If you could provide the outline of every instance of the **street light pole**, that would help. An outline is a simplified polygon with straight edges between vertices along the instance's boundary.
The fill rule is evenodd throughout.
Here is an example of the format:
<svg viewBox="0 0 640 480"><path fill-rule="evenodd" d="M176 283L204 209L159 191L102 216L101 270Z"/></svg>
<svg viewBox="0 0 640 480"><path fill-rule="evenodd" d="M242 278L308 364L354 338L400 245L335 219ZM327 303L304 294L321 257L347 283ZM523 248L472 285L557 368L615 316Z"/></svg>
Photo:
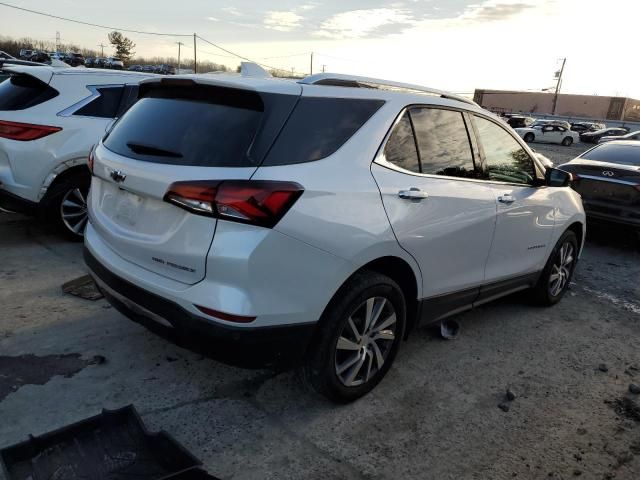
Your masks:
<svg viewBox="0 0 640 480"><path fill-rule="evenodd" d="M557 82L553 101L552 115L555 115L556 111L558 97L561 86L562 77L566 62L566 56L563 60L561 68L558 74Z"/></svg>
<svg viewBox="0 0 640 480"><path fill-rule="evenodd" d="M194 73L197 73L197 55L196 50L197 52L196 43L196 37L197 37L196 33L193 34L194 52Z"/></svg>
<svg viewBox="0 0 640 480"><path fill-rule="evenodd" d="M182 42L176 42L178 45L178 74L180 74L181 64L181 46L184 45Z"/></svg>

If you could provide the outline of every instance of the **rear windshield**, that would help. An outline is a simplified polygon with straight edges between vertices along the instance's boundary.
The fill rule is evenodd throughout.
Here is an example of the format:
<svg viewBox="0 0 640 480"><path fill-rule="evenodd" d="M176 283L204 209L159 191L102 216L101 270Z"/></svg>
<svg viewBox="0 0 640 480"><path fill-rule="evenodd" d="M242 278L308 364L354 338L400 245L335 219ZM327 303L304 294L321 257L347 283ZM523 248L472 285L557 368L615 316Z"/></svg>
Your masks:
<svg viewBox="0 0 640 480"><path fill-rule="evenodd" d="M582 159L634 166L640 166L640 145L622 145L611 143L606 143L587 152L580 157Z"/></svg>
<svg viewBox="0 0 640 480"><path fill-rule="evenodd" d="M316 97L302 97L266 159L263 165L270 166L303 163L317 160L327 157L335 152L355 134L385 102L381 100L355 99Z"/></svg>
<svg viewBox="0 0 640 480"><path fill-rule="evenodd" d="M143 94L143 98L133 105L117 123L104 142L105 147L119 154L144 161L191 166L228 167L240 167L256 165L256 160L251 157L250 148L260 127L264 112L264 102L257 93L226 88L202 88L194 87L181 89L163 88L153 89Z"/></svg>
<svg viewBox="0 0 640 480"><path fill-rule="evenodd" d="M43 82L33 77L26 75L14 75L5 80L0 83L0 111L14 111L27 109L45 102L57 96L58 92L54 89Z"/></svg>

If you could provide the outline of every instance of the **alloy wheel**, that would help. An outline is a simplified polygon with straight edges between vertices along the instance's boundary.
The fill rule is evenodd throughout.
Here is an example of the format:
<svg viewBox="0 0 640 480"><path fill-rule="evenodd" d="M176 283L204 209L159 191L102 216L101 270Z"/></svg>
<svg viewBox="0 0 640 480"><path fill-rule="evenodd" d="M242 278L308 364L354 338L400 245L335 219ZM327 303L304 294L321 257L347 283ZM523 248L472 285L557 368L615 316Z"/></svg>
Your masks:
<svg viewBox="0 0 640 480"><path fill-rule="evenodd" d="M65 227L75 234L81 236L82 236L88 219L87 208L86 193L83 193L80 188L73 188L65 193L60 204L60 214Z"/></svg>
<svg viewBox="0 0 640 480"><path fill-rule="evenodd" d="M561 247L556 258L556 260L552 266L549 278L549 291L552 296L558 296L566 287L571 275L574 259L574 249L573 244L569 242L565 242Z"/></svg>
<svg viewBox="0 0 640 480"><path fill-rule="evenodd" d="M348 387L353 387L367 383L381 370L388 357L396 338L396 312L391 302L383 297L371 297L361 304L351 313L337 341L335 356L335 372L342 384Z"/></svg>

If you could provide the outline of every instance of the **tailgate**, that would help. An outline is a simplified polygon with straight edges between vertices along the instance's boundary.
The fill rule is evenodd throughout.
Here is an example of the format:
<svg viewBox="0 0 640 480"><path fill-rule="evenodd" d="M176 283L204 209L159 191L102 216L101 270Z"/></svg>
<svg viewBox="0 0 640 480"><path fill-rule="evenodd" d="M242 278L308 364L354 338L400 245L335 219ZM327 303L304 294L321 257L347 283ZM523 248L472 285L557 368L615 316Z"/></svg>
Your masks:
<svg viewBox="0 0 640 480"><path fill-rule="evenodd" d="M92 224L105 243L121 257L150 271L187 284L193 284L204 279L207 255L213 239L217 222L215 218L196 214L163 200L174 182L195 182L203 180L246 180L250 179L297 101L298 95L257 92L238 88L220 87L173 80L165 86L161 81L141 86L141 98L118 122L96 149L94 156L94 176L91 188L89 211Z"/></svg>

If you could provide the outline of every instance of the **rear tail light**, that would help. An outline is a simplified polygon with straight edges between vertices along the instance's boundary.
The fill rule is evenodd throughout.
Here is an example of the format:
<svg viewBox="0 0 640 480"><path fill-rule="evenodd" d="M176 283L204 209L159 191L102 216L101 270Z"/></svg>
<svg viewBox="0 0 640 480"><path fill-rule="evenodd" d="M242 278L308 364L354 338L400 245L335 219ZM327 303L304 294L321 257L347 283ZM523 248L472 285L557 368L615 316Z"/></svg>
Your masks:
<svg viewBox="0 0 640 480"><path fill-rule="evenodd" d="M305 190L302 186L294 182L238 180L206 181L190 181L173 183L165 195L164 200L180 207L195 214L252 224L269 228L274 227Z"/></svg>
<svg viewBox="0 0 640 480"><path fill-rule="evenodd" d="M0 137L20 141L29 141L39 139L60 131L63 129L59 127L12 122L0 120Z"/></svg>

